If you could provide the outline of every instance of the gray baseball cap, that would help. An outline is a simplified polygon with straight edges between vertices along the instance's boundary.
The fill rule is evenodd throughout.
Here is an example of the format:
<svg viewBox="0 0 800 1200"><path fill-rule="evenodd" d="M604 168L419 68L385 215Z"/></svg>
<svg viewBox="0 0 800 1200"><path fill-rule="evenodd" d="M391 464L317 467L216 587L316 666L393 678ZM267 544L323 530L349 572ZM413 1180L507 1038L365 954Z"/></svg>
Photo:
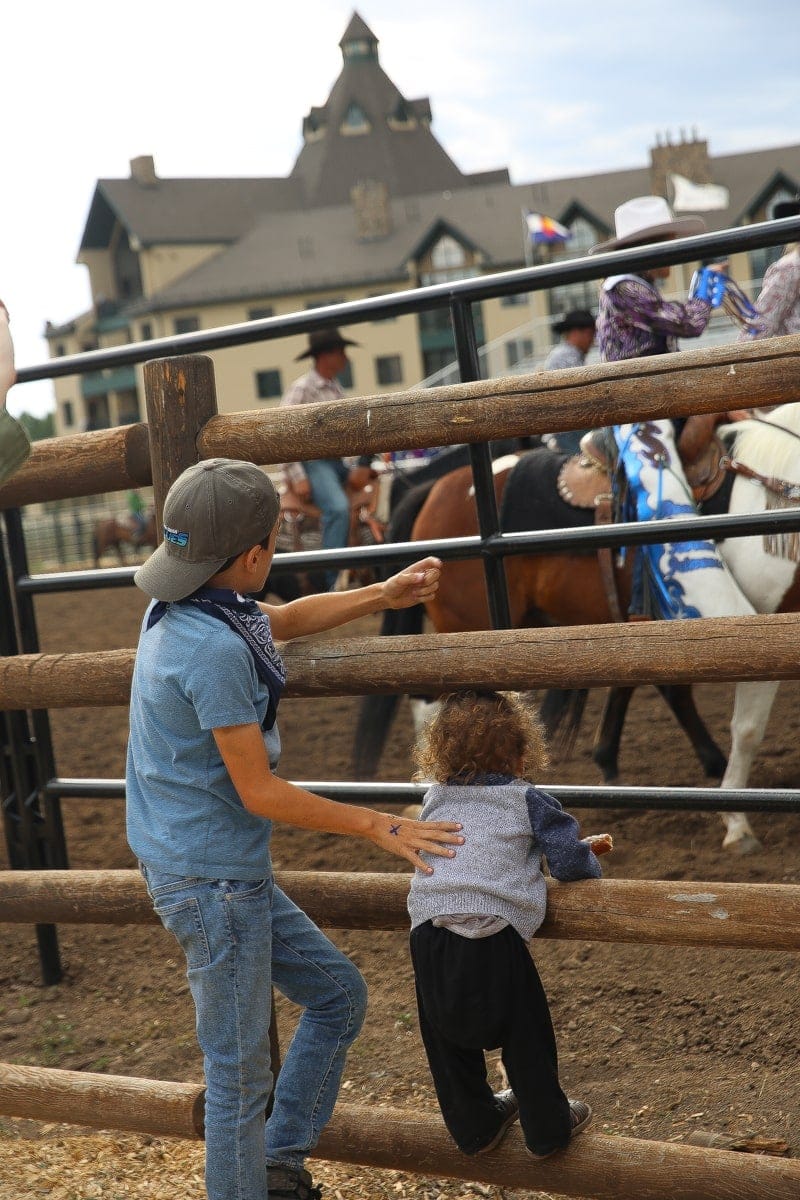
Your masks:
<svg viewBox="0 0 800 1200"><path fill-rule="evenodd" d="M278 518L280 503L276 489L263 470L251 463L232 459L217 458L202 461L184 471L169 489L164 506L164 541L134 575L135 584L148 595L160 601L175 601L185 598L215 575L228 559L263 541L272 531Z"/></svg>

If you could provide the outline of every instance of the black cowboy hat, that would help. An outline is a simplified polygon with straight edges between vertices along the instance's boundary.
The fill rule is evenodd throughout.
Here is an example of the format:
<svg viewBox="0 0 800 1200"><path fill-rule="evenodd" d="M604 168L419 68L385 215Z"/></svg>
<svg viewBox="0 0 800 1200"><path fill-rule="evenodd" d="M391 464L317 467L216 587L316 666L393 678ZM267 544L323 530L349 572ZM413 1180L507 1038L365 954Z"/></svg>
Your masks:
<svg viewBox="0 0 800 1200"><path fill-rule="evenodd" d="M578 329L594 329L596 325L596 319L590 311L577 309L568 311L560 319L553 323L553 331L559 334Z"/></svg>
<svg viewBox="0 0 800 1200"><path fill-rule="evenodd" d="M332 328L313 331L309 334L309 344L306 350L297 356L295 362L308 357L316 357L321 354L334 350L344 349L348 346L358 346L359 344L343 337L337 328Z"/></svg>
<svg viewBox="0 0 800 1200"><path fill-rule="evenodd" d="M800 196L792 199L775 203L772 215L774 219L778 219L800 215Z"/></svg>

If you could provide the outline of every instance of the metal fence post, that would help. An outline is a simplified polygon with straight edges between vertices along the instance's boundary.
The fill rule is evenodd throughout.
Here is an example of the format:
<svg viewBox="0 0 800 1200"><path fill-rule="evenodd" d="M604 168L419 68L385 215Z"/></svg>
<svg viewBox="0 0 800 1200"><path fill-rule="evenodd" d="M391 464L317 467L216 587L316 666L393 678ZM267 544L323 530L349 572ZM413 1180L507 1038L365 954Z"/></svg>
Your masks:
<svg viewBox="0 0 800 1200"><path fill-rule="evenodd" d="M48 794L47 783L56 775L47 711L37 711L0 713L0 787L9 860L12 869L66 869L68 864L59 797ZM27 561L19 509L6 511L0 582L0 655L10 656L22 653L36 653L39 649L32 598L28 595L13 596L12 581L27 573ZM63 976L56 926L39 924L35 927L43 982L47 985L58 983Z"/></svg>
<svg viewBox="0 0 800 1200"><path fill-rule="evenodd" d="M488 443L476 443L469 446L480 534L483 540L501 531L495 493L490 447ZM471 303L453 299L450 306L460 375L463 383L480 379L480 364ZM494 628L510 628L511 622L504 558L483 553L483 562L491 622Z"/></svg>

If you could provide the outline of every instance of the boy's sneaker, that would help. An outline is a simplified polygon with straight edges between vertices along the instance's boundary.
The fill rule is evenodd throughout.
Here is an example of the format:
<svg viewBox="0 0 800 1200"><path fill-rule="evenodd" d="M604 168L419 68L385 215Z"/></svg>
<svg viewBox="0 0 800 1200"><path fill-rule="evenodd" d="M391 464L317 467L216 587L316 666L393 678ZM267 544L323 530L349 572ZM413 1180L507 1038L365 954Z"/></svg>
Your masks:
<svg viewBox="0 0 800 1200"><path fill-rule="evenodd" d="M323 1200L320 1186L314 1186L310 1173L302 1169L295 1170L288 1168L273 1166L267 1166L267 1190L268 1200Z"/></svg>
<svg viewBox="0 0 800 1200"><path fill-rule="evenodd" d="M511 1088L495 1093L495 1103L502 1117L502 1122L494 1138L474 1153L479 1155L488 1153L500 1143L509 1128L517 1119L519 1114L517 1101Z"/></svg>
<svg viewBox="0 0 800 1200"><path fill-rule="evenodd" d="M569 1100L571 1126L570 1133L570 1138L575 1137L589 1125L593 1115L591 1107L585 1102L581 1100ZM533 1158L538 1160L545 1159L565 1147L557 1147L553 1150L540 1154L534 1152L526 1147L528 1154Z"/></svg>

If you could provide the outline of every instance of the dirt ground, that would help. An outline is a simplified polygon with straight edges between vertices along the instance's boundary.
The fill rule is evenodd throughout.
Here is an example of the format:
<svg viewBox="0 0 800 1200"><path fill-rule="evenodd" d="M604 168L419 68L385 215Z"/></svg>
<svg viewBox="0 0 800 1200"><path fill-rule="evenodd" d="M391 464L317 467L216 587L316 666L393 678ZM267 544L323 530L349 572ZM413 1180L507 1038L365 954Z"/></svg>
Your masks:
<svg viewBox="0 0 800 1200"><path fill-rule="evenodd" d="M785 1139L799 1153L800 1033L796 1017L797 963L786 954L541 941L533 949L552 1006L565 1088L593 1104L597 1131L661 1140L683 1141L696 1129ZM62 927L58 933L67 976L59 986L43 988L32 927L4 926L0 975L0 1059L17 1063L176 1080L202 1079L190 999L176 947L161 928ZM149 1139L94 1136L87 1142L66 1128L0 1119L0 1200L28 1197L203 1197L201 1148ZM764 852L742 860L721 849L722 825L715 815L576 811L586 832L612 830L617 849L603 864L609 877L800 883L799 816L757 815L753 818ZM371 1105L413 1105L439 1119L417 1030L406 936L401 934L334 931L332 936L362 969L370 987L370 1009L365 1029L350 1053L343 1087L346 1100ZM42 649L51 652L134 646L144 602L135 589L37 598ZM285 751L280 771L289 779L347 779L357 700L285 701L280 712ZM641 689L634 699L622 751L622 784L702 785L705 780L654 689ZM51 718L60 776L123 776L127 713L120 709L53 711ZM72 868L126 868L134 865L125 841L122 802L73 799L63 805ZM515 1196L534 1194L316 1163L313 1170L333 1198ZM370 871L405 870L405 864L355 842L283 828L274 837L275 867ZM800 683L784 684L752 780L755 786L800 787ZM543 783L599 783L589 756L592 727L602 697L592 696L584 732L570 761L553 766ZM410 718L405 700L381 769L383 779L409 779ZM705 686L698 690L700 709L721 745L726 746L733 688ZM279 1018L282 1044L290 1038L294 1014L281 1000ZM371 619L352 628L360 634L378 632Z"/></svg>

